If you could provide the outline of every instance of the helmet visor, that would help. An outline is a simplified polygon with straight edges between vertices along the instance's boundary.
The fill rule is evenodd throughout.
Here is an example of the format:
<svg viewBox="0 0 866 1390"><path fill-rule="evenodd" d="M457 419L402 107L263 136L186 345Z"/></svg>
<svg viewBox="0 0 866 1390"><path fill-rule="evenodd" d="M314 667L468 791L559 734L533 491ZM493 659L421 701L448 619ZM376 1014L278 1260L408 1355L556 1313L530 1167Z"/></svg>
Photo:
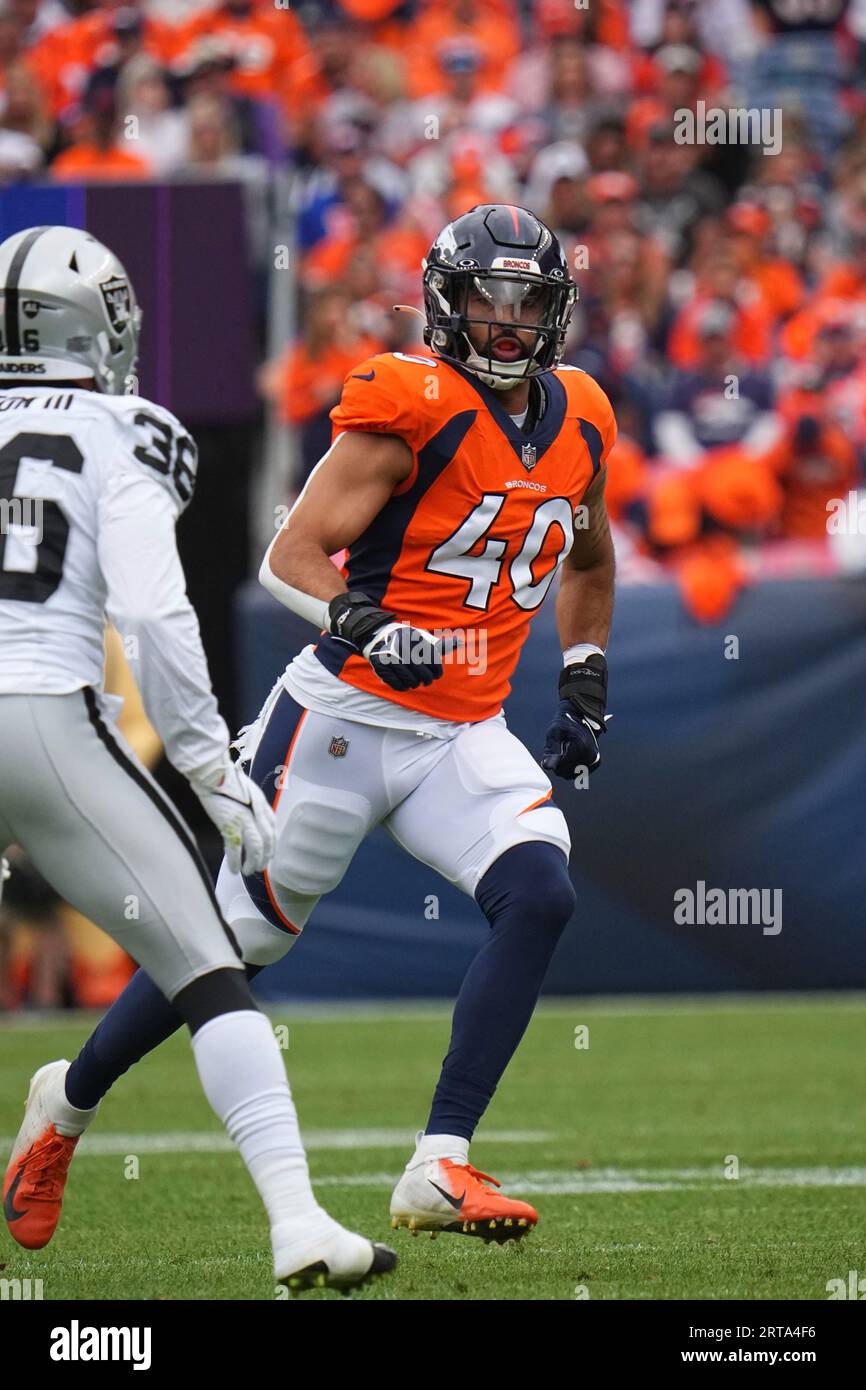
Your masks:
<svg viewBox="0 0 866 1390"><path fill-rule="evenodd" d="M465 298L463 313L469 321L482 322L494 320L532 328L539 327L551 327L555 325L560 304L562 286L545 283L541 278L529 279L525 276L496 273L478 273L467 276L464 288Z"/></svg>

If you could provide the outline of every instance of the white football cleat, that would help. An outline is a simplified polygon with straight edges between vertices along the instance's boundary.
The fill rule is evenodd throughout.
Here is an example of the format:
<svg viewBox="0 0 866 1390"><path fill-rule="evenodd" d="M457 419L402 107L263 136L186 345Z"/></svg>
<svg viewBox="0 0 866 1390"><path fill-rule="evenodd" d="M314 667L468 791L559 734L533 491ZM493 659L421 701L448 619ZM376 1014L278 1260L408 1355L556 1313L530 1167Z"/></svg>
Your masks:
<svg viewBox="0 0 866 1390"><path fill-rule="evenodd" d="M394 1269L397 1263L397 1254L386 1245L372 1241L347 1230L320 1209L304 1231L299 1231L298 1223L289 1223L272 1231L275 1259L276 1283L287 1287L292 1294L317 1287L334 1287L346 1292Z"/></svg>

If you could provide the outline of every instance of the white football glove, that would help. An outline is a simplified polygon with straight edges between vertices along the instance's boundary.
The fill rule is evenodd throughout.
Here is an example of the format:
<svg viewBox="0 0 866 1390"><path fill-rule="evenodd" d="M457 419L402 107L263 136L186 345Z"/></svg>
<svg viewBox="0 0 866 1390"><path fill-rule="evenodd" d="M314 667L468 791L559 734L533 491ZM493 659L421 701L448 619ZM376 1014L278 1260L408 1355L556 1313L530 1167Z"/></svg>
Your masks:
<svg viewBox="0 0 866 1390"><path fill-rule="evenodd" d="M0 855L0 904L2 904L3 891L5 882L10 876L10 868L8 860L4 857Z"/></svg>
<svg viewBox="0 0 866 1390"><path fill-rule="evenodd" d="M267 799L260 789L241 769L239 765L227 758L225 764L211 773L190 778L190 785L198 797L205 811L222 835L228 867L231 871L251 874L262 872L273 854L275 843L275 818Z"/></svg>

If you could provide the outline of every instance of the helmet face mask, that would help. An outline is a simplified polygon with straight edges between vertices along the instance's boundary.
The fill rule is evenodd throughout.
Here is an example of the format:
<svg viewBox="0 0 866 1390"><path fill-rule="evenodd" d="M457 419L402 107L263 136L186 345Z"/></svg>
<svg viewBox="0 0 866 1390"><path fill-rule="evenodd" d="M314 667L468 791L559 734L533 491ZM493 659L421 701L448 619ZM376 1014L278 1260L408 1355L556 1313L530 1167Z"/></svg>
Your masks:
<svg viewBox="0 0 866 1390"><path fill-rule="evenodd" d="M0 245L0 383L48 384L54 381L92 379L95 389L106 394L123 395L137 363L141 313L125 269L114 254L86 232L62 226L29 229L14 235Z"/></svg>
<svg viewBox="0 0 866 1390"><path fill-rule="evenodd" d="M555 368L561 359L568 323L578 294L557 239L534 215L522 209L494 205L475 208L443 229L424 263L424 290L426 313L425 341L438 356L473 373L492 389L507 390L526 378Z"/></svg>

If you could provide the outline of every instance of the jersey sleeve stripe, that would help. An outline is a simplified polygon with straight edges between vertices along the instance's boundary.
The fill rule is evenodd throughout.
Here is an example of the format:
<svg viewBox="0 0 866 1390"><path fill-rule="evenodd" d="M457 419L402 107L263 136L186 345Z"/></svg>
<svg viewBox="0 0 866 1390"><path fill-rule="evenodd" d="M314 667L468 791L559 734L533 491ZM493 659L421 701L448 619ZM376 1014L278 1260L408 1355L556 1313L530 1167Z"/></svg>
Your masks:
<svg viewBox="0 0 866 1390"><path fill-rule="evenodd" d="M406 530L425 495L454 457L477 416L477 410L458 412L419 452L415 482L406 492L393 494L382 510L358 540L350 547L346 564L348 588L362 591L375 603L382 602L403 545ZM315 655L330 673L338 676L354 650L344 642L326 634L315 647Z"/></svg>
<svg viewBox="0 0 866 1390"><path fill-rule="evenodd" d="M419 452L417 476L412 487L403 493L394 495L358 540L350 546L347 563L347 581L349 589L360 589L378 604L383 598L394 566L400 554L406 532L419 505L430 488L453 459L477 416L477 411L469 410L455 414Z"/></svg>
<svg viewBox="0 0 866 1390"><path fill-rule="evenodd" d="M594 478L600 469L603 451L603 440L598 428L588 420L580 418L578 422L581 432L590 454Z"/></svg>

